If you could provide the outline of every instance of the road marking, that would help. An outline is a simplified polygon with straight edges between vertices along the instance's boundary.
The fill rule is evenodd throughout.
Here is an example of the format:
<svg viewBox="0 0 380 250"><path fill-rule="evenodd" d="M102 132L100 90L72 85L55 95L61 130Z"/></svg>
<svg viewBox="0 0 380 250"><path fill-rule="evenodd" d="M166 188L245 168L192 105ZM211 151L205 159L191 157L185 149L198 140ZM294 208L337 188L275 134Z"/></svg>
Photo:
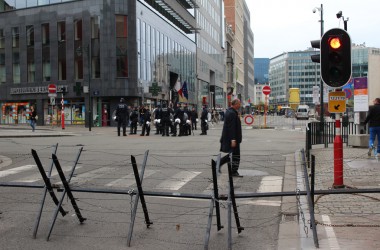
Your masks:
<svg viewBox="0 0 380 250"><path fill-rule="evenodd" d="M188 182L192 179L194 178L202 172L183 171L181 171L175 175L170 179L160 183L155 189L163 189L174 190L178 190Z"/></svg>
<svg viewBox="0 0 380 250"><path fill-rule="evenodd" d="M35 165L26 165L22 166L6 170L0 171L0 178L15 174L35 168L37 169L37 166Z"/></svg>
<svg viewBox="0 0 380 250"><path fill-rule="evenodd" d="M280 192L282 191L282 187L283 177L279 176L264 176L261 181L259 188L257 192L261 193L272 192Z"/></svg>
<svg viewBox="0 0 380 250"><path fill-rule="evenodd" d="M40 173L38 173L16 180L13 181L16 182L20 182L29 183L36 182L43 179ZM70 171L72 168L72 166L63 166L63 171L66 172ZM59 174L58 173L54 167L51 174L51 178ZM82 167L77 165L76 170ZM46 173L47 174L48 174L47 170Z"/></svg>
<svg viewBox="0 0 380 250"><path fill-rule="evenodd" d="M263 200L255 200L251 199L249 200L242 200L237 202L238 204L249 205L269 206L272 206L277 207L281 206L281 201Z"/></svg>
<svg viewBox="0 0 380 250"><path fill-rule="evenodd" d="M340 250L340 247L335 234L333 227L330 227L326 226L325 228L324 226L327 236L329 245L329 249L336 250ZM331 223L330 219L328 215L322 215L322 220L324 224L331 224Z"/></svg>
<svg viewBox="0 0 380 250"><path fill-rule="evenodd" d="M72 178L71 183L71 184L75 185L79 185L87 182L93 179L98 178L101 176L111 173L116 170L114 169L116 168L107 167L103 167L98 169L79 174ZM61 184L61 182L58 182L54 184Z"/></svg>
<svg viewBox="0 0 380 250"><path fill-rule="evenodd" d="M134 184L136 184L136 182L134 174L131 173L131 174L126 175L116 180L106 184L106 186L111 187L111 186L124 187L128 187ZM144 178L147 177L148 177L156 173L158 171L154 170L145 170L144 174Z"/></svg>

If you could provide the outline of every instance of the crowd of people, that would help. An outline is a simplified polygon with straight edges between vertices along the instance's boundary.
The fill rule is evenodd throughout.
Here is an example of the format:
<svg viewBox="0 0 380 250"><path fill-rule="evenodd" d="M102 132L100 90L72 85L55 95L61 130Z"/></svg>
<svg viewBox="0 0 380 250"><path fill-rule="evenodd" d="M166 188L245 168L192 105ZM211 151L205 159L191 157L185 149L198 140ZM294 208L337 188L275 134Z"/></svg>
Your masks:
<svg viewBox="0 0 380 250"><path fill-rule="evenodd" d="M207 135L209 123L217 123L221 117L216 110L212 111L205 106L202 107L202 111L200 117L195 107L190 107L186 104L177 103L176 105L168 104L163 101L161 105L157 105L152 111L148 106L134 107L128 106L125 102L124 98L121 98L115 113L114 120L117 121L117 133L120 137L122 129L122 136L127 136L127 127L130 126L130 135L137 134L137 127L141 125L141 132L140 136L149 136L151 129L155 131L154 135L169 136L183 136L194 135L194 130L198 130L200 124L201 131L200 135Z"/></svg>

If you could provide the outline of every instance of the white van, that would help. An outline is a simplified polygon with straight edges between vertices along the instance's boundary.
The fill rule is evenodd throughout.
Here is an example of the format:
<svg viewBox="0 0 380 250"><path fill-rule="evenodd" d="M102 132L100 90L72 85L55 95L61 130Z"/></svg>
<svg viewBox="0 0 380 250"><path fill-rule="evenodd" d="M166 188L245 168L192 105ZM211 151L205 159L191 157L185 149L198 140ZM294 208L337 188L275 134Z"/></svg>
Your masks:
<svg viewBox="0 0 380 250"><path fill-rule="evenodd" d="M308 105L299 105L296 111L296 112L295 116L297 120L301 119L305 119L308 120L309 118L309 112L310 110Z"/></svg>

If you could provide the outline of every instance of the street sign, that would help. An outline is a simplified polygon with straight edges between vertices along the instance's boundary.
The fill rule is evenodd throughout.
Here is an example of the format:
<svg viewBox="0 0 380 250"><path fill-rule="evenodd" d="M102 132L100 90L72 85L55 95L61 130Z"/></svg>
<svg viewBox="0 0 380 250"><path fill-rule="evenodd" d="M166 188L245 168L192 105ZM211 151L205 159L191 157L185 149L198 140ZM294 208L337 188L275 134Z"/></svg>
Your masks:
<svg viewBox="0 0 380 250"><path fill-rule="evenodd" d="M252 125L254 121L254 119L252 115L246 115L244 119L245 123L248 125Z"/></svg>
<svg viewBox="0 0 380 250"><path fill-rule="evenodd" d="M50 105L54 106L55 104L55 97L50 97Z"/></svg>
<svg viewBox="0 0 380 250"><path fill-rule="evenodd" d="M335 92L330 92L328 95L328 111L331 113L344 113L346 110L346 93L342 91L337 91Z"/></svg>
<svg viewBox="0 0 380 250"><path fill-rule="evenodd" d="M269 95L271 93L271 89L269 85L268 87L267 85L263 87L262 90L263 94L265 95Z"/></svg>
<svg viewBox="0 0 380 250"><path fill-rule="evenodd" d="M57 92L57 88L55 84L49 84L48 87L48 92L49 94L53 94Z"/></svg>

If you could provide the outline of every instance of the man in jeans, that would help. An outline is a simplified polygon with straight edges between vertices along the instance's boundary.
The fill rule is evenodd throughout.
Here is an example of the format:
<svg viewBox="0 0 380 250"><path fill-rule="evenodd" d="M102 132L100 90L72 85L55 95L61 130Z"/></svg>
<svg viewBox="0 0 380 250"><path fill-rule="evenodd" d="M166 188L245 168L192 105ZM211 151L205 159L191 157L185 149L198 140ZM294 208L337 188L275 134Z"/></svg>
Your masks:
<svg viewBox="0 0 380 250"><path fill-rule="evenodd" d="M373 148L374 150L374 144L377 136L377 150L375 156L377 156L380 152L379 137L380 139L380 98L375 98L373 101L374 105L369 107L369 111L366 118L363 124L367 124L369 121L369 130L370 134L369 143L369 147L368 156L371 156L371 152Z"/></svg>

